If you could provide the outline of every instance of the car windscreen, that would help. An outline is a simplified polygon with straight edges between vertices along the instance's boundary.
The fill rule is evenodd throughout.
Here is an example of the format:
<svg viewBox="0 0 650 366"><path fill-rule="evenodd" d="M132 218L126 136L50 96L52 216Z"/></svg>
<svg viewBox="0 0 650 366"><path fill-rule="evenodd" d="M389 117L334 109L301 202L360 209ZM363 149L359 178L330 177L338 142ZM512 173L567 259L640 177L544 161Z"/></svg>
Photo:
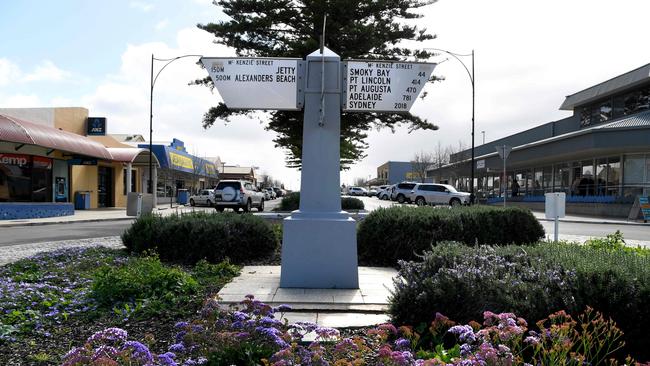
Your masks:
<svg viewBox="0 0 650 366"><path fill-rule="evenodd" d="M219 182L216 188L218 190L222 190L227 187L231 187L237 189L239 189L241 186L240 182Z"/></svg>
<svg viewBox="0 0 650 366"><path fill-rule="evenodd" d="M449 185L444 185L445 189L446 188L451 192L456 193L457 191L453 186Z"/></svg>

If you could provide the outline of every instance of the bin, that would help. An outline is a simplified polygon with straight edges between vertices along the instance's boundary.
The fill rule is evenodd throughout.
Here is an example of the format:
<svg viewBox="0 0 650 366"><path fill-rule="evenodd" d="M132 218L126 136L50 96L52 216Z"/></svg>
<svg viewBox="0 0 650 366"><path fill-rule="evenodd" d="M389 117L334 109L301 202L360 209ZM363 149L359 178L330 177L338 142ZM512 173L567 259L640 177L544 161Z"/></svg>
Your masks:
<svg viewBox="0 0 650 366"><path fill-rule="evenodd" d="M184 205L188 203L189 199L189 193L187 189L178 189L177 192L177 203L180 205Z"/></svg>
<svg viewBox="0 0 650 366"><path fill-rule="evenodd" d="M75 194L75 209L82 210L86 210L90 209L90 192L88 191L77 191Z"/></svg>

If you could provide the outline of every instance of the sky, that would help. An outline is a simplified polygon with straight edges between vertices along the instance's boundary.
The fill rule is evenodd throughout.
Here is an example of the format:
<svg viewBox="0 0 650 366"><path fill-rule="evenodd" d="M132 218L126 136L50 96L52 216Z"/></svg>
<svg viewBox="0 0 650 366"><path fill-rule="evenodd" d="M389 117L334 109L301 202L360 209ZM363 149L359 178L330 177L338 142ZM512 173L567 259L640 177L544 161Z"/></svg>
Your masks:
<svg viewBox="0 0 650 366"><path fill-rule="evenodd" d="M167 58L188 54L211 56L234 56L234 50L213 43L210 34L198 29L195 24L228 19L210 0L126 0L104 1L69 0L51 1L0 1L0 107L86 107L91 115L108 117L108 133L148 134L149 88L151 57ZM646 26L650 3L646 0L489 0L441 0L420 10L424 16L416 22L438 36L425 45L460 53L475 51L476 106L475 145L491 141L541 124L570 116L571 112L558 110L564 97L650 62L649 33ZM291 189L299 188L300 172L284 166L285 151L273 145L274 132L265 130L266 119L263 113L216 124L207 130L201 127L202 114L221 100L219 94L204 87L188 85L188 81L206 76L194 58L183 58L169 65L160 75L155 85L153 109L154 141L184 140L189 152L202 157L220 156L227 165L258 166L258 174L270 174ZM369 131L367 157L340 174L342 183L351 184L356 177L376 177L376 167L388 161L409 161L419 151L432 152L438 144L471 146L471 84L467 72L457 60L442 55L430 61L439 63L433 74L446 78L441 82L426 86L427 98L416 102L410 112L438 125L440 130L408 132L408 126L398 127L394 133L387 129ZM465 57L462 61L471 68L471 58ZM156 73L165 63L157 62L155 68Z"/></svg>

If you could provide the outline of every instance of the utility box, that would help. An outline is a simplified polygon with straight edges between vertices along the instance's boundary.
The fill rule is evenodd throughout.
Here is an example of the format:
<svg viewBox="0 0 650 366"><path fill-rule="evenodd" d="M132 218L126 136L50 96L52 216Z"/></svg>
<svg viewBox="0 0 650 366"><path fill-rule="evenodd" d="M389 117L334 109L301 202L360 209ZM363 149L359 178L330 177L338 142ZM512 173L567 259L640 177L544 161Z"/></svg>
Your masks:
<svg viewBox="0 0 650 366"><path fill-rule="evenodd" d="M78 191L76 192L75 193L75 209L80 210L86 210L90 209L90 198L91 196L89 191Z"/></svg>
<svg viewBox="0 0 650 366"><path fill-rule="evenodd" d="M177 203L180 205L184 205L188 203L189 201L189 193L187 189L178 189L177 192Z"/></svg>
<svg viewBox="0 0 650 366"><path fill-rule="evenodd" d="M139 216L143 214L151 213L153 209L153 196L152 194L133 192L129 192L127 195L127 216Z"/></svg>
<svg viewBox="0 0 650 366"><path fill-rule="evenodd" d="M550 193L545 193L545 215L547 219L552 219L561 218L565 217L566 195L564 192L554 192Z"/></svg>

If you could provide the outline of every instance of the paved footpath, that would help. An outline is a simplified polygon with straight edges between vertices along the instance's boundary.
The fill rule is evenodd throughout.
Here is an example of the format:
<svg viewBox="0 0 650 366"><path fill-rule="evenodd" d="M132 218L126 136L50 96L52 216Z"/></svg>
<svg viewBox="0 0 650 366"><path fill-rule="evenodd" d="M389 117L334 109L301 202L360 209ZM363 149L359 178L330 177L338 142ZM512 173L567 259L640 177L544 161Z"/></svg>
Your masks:
<svg viewBox="0 0 650 366"><path fill-rule="evenodd" d="M77 247L89 247L102 246L112 248L124 248L121 240L119 236L112 236L108 237L104 237L84 239L79 239L59 241L44 242L33 244L22 244L0 247L0 266L5 264L29 257L41 252L47 252L61 249Z"/></svg>

